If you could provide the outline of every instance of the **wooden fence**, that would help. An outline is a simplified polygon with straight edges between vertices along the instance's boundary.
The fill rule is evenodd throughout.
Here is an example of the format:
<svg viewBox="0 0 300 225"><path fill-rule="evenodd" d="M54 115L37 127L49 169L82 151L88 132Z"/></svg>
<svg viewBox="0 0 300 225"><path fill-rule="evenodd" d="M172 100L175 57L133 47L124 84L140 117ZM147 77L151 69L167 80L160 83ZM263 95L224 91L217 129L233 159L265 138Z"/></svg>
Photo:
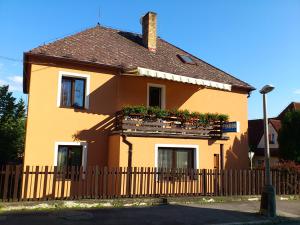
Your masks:
<svg viewBox="0 0 300 225"><path fill-rule="evenodd" d="M0 173L0 201L16 201L39 200L64 199L103 198L138 197L179 196L225 196L248 195L260 195L264 182L264 170L214 170L204 169L196 170L149 168L150 167L132 168L127 168L87 167L86 169L73 167L66 169L48 166L27 166L24 168L21 166L2 166ZM272 182L276 190L276 194L284 195L285 194L300 194L300 174L294 174L281 171L271 170Z"/></svg>

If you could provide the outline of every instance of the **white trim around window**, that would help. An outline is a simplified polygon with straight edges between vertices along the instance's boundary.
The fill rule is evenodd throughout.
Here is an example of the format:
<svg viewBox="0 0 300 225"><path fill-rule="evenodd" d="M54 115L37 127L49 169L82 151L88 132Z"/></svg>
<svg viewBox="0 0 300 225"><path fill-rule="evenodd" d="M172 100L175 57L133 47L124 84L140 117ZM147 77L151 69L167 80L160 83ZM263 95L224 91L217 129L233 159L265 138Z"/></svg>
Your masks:
<svg viewBox="0 0 300 225"><path fill-rule="evenodd" d="M166 86L164 85L151 83L147 83L147 107L149 107L149 88L152 87L157 87L162 88L161 99L162 97L161 102L161 108L164 109L165 109L166 103Z"/></svg>
<svg viewBox="0 0 300 225"><path fill-rule="evenodd" d="M87 143L85 142L55 142L54 153L54 161L53 165L56 166L57 166L58 158L58 146L62 145L71 146L81 146L83 147L82 158L82 166L85 171L87 164Z"/></svg>
<svg viewBox="0 0 300 225"><path fill-rule="evenodd" d="M89 103L90 85L90 75L84 74L80 74L71 72L63 71L59 71L58 81L57 102L57 107L60 107L61 101L61 88L62 78L63 76L67 77L82 78L86 80L85 85L86 85L85 90L85 104L84 108L87 109L89 109Z"/></svg>
<svg viewBox="0 0 300 225"><path fill-rule="evenodd" d="M194 169L199 169L199 146L197 145L193 145L177 144L155 144L155 166L157 169L158 163L158 148L162 147L177 148L193 148L194 150L194 164L196 168Z"/></svg>

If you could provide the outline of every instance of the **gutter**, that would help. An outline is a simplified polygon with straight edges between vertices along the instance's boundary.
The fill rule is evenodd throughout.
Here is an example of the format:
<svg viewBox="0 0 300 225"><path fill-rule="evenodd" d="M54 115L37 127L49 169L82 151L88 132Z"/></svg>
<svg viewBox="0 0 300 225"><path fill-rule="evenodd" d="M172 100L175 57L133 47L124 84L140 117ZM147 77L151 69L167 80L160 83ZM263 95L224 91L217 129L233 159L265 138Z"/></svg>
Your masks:
<svg viewBox="0 0 300 225"><path fill-rule="evenodd" d="M128 147L128 168L132 168L132 143L127 140L127 136L123 134L121 135L122 137L123 144L124 142Z"/></svg>
<svg viewBox="0 0 300 225"><path fill-rule="evenodd" d="M127 146L128 144L128 166L127 170L126 191L128 196L132 195L131 194L131 182L132 184L131 180L132 164L132 143L130 142L126 139L127 137L126 135L122 134L122 138L123 144L124 142Z"/></svg>

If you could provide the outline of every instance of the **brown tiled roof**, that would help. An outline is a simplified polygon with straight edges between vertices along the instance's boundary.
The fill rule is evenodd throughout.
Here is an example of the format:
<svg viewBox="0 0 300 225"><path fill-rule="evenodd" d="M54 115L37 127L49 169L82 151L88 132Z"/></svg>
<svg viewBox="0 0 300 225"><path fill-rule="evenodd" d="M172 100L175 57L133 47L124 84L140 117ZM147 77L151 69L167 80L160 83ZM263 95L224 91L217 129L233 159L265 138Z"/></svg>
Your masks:
<svg viewBox="0 0 300 225"><path fill-rule="evenodd" d="M248 123L248 136L249 146L253 147L251 148L256 148L258 145L264 133L264 124L263 119L258 119L254 120L249 120ZM278 133L281 127L281 121L276 119L270 118L269 121Z"/></svg>
<svg viewBox="0 0 300 225"><path fill-rule="evenodd" d="M285 114L289 111L291 111L300 110L300 103L298 102L291 102L278 116L277 118L281 120L283 119Z"/></svg>
<svg viewBox="0 0 300 225"><path fill-rule="evenodd" d="M276 119L270 119L269 121L277 132L278 133L281 128L281 121Z"/></svg>
<svg viewBox="0 0 300 225"><path fill-rule="evenodd" d="M94 27L56 41L33 49L26 54L42 55L47 56L72 59L84 62L89 62L116 67L121 67L125 69L133 69L137 67L142 67L155 70L186 76L230 84L234 86L244 88L249 91L254 90L252 86L211 65L196 57L173 45L160 38L157 39L157 48L156 53L152 53L142 45L142 40L141 35L108 28L97 25ZM178 58L178 54L190 56L195 61L197 65L193 65L184 63Z"/></svg>
<svg viewBox="0 0 300 225"><path fill-rule="evenodd" d="M248 136L249 146L252 148L256 148L259 143L264 132L264 128L263 121L262 119L258 119L254 120L249 120L248 123Z"/></svg>

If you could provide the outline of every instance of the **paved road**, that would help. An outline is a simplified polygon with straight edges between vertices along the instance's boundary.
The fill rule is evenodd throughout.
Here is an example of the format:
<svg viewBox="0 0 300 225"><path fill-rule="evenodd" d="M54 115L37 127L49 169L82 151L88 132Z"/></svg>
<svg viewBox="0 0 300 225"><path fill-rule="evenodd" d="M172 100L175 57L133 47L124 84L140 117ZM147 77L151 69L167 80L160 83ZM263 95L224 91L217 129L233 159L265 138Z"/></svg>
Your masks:
<svg viewBox="0 0 300 225"><path fill-rule="evenodd" d="M0 224L3 225L76 225L93 225L97 224L106 225L166 225L220 224L229 224L233 222L243 224L247 222L265 222L267 219L257 214L259 207L259 202L235 202L231 203L217 203L198 205L200 204L179 205L179 204L148 207L128 208L113 208L81 210L38 212L27 212L4 214L0 214ZM296 219L300 219L300 201L278 201L277 206L279 215ZM298 224L296 221L292 224Z"/></svg>

